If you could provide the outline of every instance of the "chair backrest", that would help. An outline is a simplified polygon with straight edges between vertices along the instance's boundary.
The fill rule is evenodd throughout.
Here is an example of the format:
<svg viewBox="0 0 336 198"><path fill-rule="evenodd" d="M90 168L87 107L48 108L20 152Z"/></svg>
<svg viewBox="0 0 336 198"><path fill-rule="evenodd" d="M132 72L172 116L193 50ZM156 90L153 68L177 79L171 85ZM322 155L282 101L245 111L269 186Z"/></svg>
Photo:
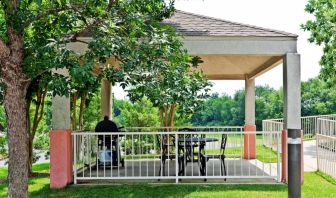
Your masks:
<svg viewBox="0 0 336 198"><path fill-rule="evenodd" d="M222 154L224 154L227 142L227 134L222 134L221 142L220 149Z"/></svg>
<svg viewBox="0 0 336 198"><path fill-rule="evenodd" d="M199 134L190 134L186 133L184 134L182 136L182 134L178 137L183 138L194 138L196 137L197 139L198 135ZM180 132L196 132L196 129L192 128L189 128L185 127L187 128L181 128L177 130Z"/></svg>

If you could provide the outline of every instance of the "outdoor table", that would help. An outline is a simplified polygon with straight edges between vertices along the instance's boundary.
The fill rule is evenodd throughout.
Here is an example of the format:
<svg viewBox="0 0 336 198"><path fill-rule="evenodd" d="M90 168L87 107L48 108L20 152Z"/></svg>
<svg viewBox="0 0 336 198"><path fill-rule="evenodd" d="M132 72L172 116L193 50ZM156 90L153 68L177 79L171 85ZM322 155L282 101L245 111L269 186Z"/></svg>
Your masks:
<svg viewBox="0 0 336 198"><path fill-rule="evenodd" d="M182 166L182 170L179 170L179 174L186 174L183 172L185 172L184 168L187 162L199 162L201 152L204 151L205 146L207 142L216 142L219 140L216 138L211 138L193 137L189 138L183 137L182 138L178 138L178 145L179 149L183 150L185 158L185 159ZM194 153L194 148L196 147L199 146L198 157L197 159L194 159L195 151Z"/></svg>

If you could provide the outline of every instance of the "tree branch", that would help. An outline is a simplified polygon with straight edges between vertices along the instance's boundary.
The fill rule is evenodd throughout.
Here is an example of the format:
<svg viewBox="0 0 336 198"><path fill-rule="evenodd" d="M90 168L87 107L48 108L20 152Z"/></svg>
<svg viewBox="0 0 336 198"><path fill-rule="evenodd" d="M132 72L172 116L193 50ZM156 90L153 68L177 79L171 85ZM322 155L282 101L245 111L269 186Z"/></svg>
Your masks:
<svg viewBox="0 0 336 198"><path fill-rule="evenodd" d="M99 18L97 17L91 24L87 24L87 26L81 30L78 31L73 33L72 34L70 37L70 41L73 42L79 41L77 39L77 38L85 33L91 32L89 31L93 29L92 28L101 24L108 16L108 14L111 10L113 6L116 1L114 0L109 0L109 3L106 10L108 12Z"/></svg>
<svg viewBox="0 0 336 198"><path fill-rule="evenodd" d="M73 42L78 42L86 44L89 44L89 42L85 41L75 38L70 40Z"/></svg>

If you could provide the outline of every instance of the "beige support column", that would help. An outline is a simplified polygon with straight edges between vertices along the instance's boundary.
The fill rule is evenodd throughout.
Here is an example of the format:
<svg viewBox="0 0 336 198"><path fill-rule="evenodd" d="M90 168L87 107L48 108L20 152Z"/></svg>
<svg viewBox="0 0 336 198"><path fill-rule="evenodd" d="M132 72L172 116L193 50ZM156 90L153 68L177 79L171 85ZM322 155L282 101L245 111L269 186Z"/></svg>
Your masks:
<svg viewBox="0 0 336 198"><path fill-rule="evenodd" d="M67 96L61 96L55 95L57 96L52 97L52 128L53 130L66 129L70 129L71 127L70 122L71 124L70 117L70 98ZM66 69L58 69L53 71L53 72L61 75L68 76L68 70Z"/></svg>
<svg viewBox="0 0 336 198"><path fill-rule="evenodd" d="M302 132L293 134L288 131L288 129L301 129L301 83L300 54L294 53L287 53L284 57L283 70L283 74L284 112L284 128L282 134L282 179L281 177L282 182L288 182L289 170L288 163L292 163L290 159L294 159L296 164L301 164L300 170L301 174L301 183L303 183L303 173L304 169L303 158L303 137ZM289 145L294 146L300 145L301 149L300 157L295 157L293 152L289 153ZM295 140L301 140L299 141L292 141ZM298 152L299 149L295 150ZM298 171L297 169L293 171ZM287 138L290 137L290 139Z"/></svg>
<svg viewBox="0 0 336 198"><path fill-rule="evenodd" d="M245 82L245 125L255 125L255 80L253 79L247 79L246 77Z"/></svg>
<svg viewBox="0 0 336 198"><path fill-rule="evenodd" d="M52 98L52 129L50 133L50 188L62 188L69 184L73 182L72 159L73 161L72 145L72 141L70 121L70 98L67 96L57 96L57 95ZM59 69L52 72L60 74L68 77L68 71L65 69Z"/></svg>
<svg viewBox="0 0 336 198"><path fill-rule="evenodd" d="M255 83L254 79L250 79L246 78L245 81L245 116L244 137L244 159L255 159L256 157L256 137L255 130L256 132L255 117ZM251 134L248 133L250 132Z"/></svg>
<svg viewBox="0 0 336 198"><path fill-rule="evenodd" d="M107 116L109 116L110 120L112 117L112 87L111 82L106 79L102 79L101 84L101 113L102 117Z"/></svg>

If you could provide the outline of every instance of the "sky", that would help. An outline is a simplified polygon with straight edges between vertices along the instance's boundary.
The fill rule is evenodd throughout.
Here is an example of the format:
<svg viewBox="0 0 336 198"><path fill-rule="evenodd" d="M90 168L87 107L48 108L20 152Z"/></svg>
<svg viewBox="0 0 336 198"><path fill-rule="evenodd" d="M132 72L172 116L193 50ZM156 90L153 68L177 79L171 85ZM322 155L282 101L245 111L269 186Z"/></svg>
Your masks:
<svg viewBox="0 0 336 198"><path fill-rule="evenodd" d="M301 80L305 81L318 75L320 70L319 61L322 54L322 48L313 44L308 42L309 32L304 32L300 27L300 25L313 17L303 11L308 0L176 0L175 5L176 9L212 17L268 28L285 31L299 35L298 40L298 51L301 55ZM268 85L276 89L280 88L282 85L282 65L280 65L255 79L256 85ZM228 81L213 81L212 93L226 94L233 95L235 91L244 88L244 81ZM120 87L116 86L113 87L114 97L118 99L126 99L126 94Z"/></svg>

